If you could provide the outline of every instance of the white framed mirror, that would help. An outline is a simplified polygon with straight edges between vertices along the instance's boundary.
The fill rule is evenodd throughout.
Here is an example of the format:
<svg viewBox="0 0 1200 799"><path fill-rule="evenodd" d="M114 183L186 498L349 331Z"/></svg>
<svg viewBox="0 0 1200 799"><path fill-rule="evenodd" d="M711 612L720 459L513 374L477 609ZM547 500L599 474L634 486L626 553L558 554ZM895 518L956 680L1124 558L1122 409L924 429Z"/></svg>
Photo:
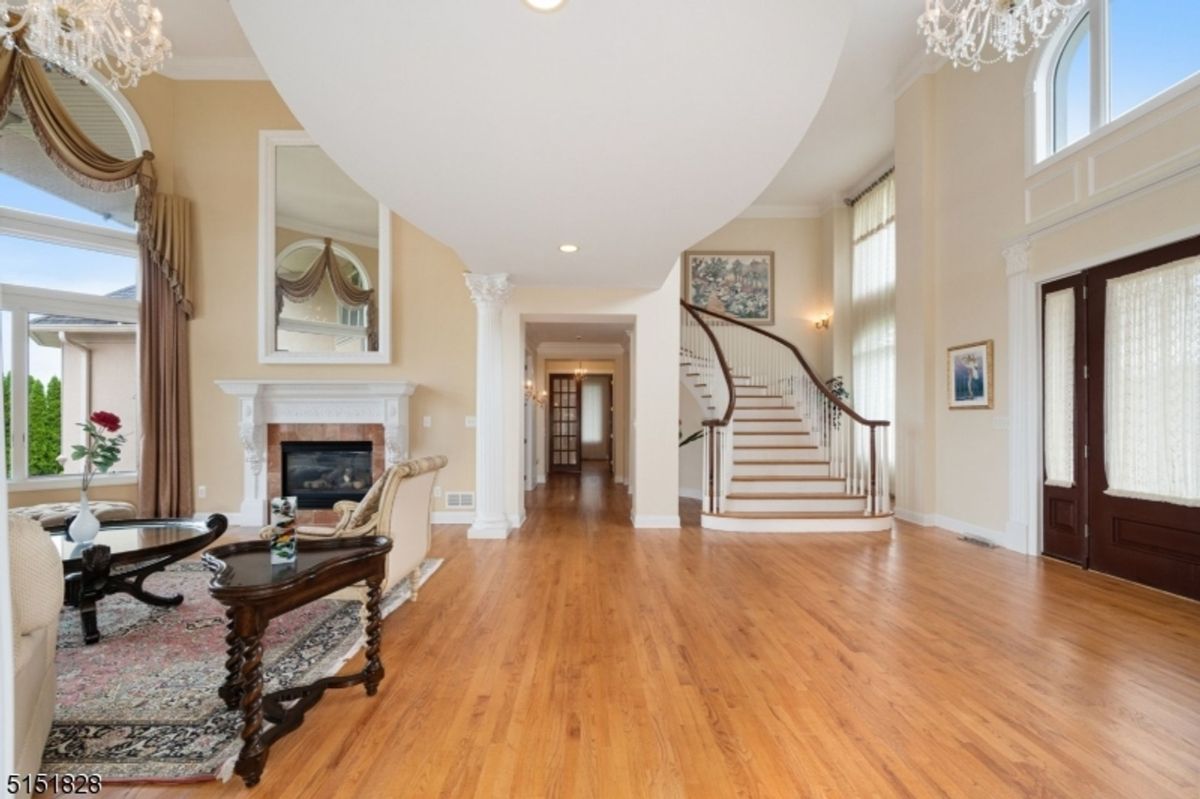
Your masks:
<svg viewBox="0 0 1200 799"><path fill-rule="evenodd" d="M386 363L390 362L391 260L391 213L351 180L303 131L260 131L259 266L259 362L268 363L335 364Z"/></svg>

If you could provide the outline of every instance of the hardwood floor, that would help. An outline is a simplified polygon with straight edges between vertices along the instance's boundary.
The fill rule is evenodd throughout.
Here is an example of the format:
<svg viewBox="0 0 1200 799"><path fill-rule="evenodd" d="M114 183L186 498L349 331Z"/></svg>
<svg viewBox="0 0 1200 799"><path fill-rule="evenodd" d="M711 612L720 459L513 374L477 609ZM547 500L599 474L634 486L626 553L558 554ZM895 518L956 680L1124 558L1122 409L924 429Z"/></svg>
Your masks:
<svg viewBox="0 0 1200 799"><path fill-rule="evenodd" d="M300 730L273 747L260 787L250 792L238 782L107 789L113 797L546 797L997 797L1038 796L1155 798L1200 796L1200 605L1062 564L964 543L951 534L901 525L897 535L753 536L702 533L696 505L683 532L629 530L627 495L591 472L581 479L562 475L535 493L526 525L506 542L466 541L464 527L440 528L433 551L447 561L412 603L384 622L385 678L374 700L353 689L326 695Z"/></svg>

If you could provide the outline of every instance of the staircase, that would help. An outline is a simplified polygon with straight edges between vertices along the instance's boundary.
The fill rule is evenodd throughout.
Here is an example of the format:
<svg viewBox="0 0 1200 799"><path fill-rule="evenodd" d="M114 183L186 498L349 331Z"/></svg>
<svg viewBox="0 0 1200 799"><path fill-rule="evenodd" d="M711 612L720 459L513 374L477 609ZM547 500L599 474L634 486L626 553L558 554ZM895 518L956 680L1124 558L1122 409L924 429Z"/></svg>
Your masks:
<svg viewBox="0 0 1200 799"><path fill-rule="evenodd" d="M686 303L681 303L681 381L705 410L704 463L702 527L713 530L771 533L839 533L885 531L892 527L886 433L889 422L866 420L825 387L792 344L761 329Z"/></svg>

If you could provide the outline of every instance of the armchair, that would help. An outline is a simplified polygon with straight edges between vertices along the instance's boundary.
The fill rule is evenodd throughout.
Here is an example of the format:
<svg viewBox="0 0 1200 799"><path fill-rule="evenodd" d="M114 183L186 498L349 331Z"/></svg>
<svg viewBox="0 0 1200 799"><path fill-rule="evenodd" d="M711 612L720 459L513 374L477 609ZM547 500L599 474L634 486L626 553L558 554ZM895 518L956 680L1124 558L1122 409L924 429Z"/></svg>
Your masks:
<svg viewBox="0 0 1200 799"><path fill-rule="evenodd" d="M438 473L448 462L446 456L432 456L402 462L391 467L373 484L361 502L339 502L334 507L343 515L335 527L298 527L297 534L300 539L326 539L334 537L383 536L392 539L393 547L388 556L384 592L408 573L412 575L412 599L416 601L420 566L428 552L431 537L430 514L433 487ZM366 588L364 584L330 595L335 598L357 600L366 605ZM272 528L264 528L260 535L268 539L272 533Z"/></svg>
<svg viewBox="0 0 1200 799"><path fill-rule="evenodd" d="M42 526L34 520L15 514L8 514L11 565L10 580L15 638L14 655L15 697L16 773L35 774L39 772L43 750L53 720L56 701L55 653L57 645L59 617L64 598L62 561Z"/></svg>

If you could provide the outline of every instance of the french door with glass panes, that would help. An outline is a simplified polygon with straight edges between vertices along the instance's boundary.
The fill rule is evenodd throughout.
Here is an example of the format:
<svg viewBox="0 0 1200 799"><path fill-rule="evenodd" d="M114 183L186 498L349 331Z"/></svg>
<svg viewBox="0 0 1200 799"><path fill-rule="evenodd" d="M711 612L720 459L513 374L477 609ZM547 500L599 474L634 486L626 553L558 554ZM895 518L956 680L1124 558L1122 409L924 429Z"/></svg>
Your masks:
<svg viewBox="0 0 1200 799"><path fill-rule="evenodd" d="M577 473L581 471L582 456L581 447L581 420L580 381L572 374L551 374L549 398L550 409L548 441L550 472Z"/></svg>
<svg viewBox="0 0 1200 799"><path fill-rule="evenodd" d="M1119 260L1045 286L1043 293L1043 435L1044 449L1043 552L1093 569L1200 600L1200 241L1197 237Z"/></svg>

